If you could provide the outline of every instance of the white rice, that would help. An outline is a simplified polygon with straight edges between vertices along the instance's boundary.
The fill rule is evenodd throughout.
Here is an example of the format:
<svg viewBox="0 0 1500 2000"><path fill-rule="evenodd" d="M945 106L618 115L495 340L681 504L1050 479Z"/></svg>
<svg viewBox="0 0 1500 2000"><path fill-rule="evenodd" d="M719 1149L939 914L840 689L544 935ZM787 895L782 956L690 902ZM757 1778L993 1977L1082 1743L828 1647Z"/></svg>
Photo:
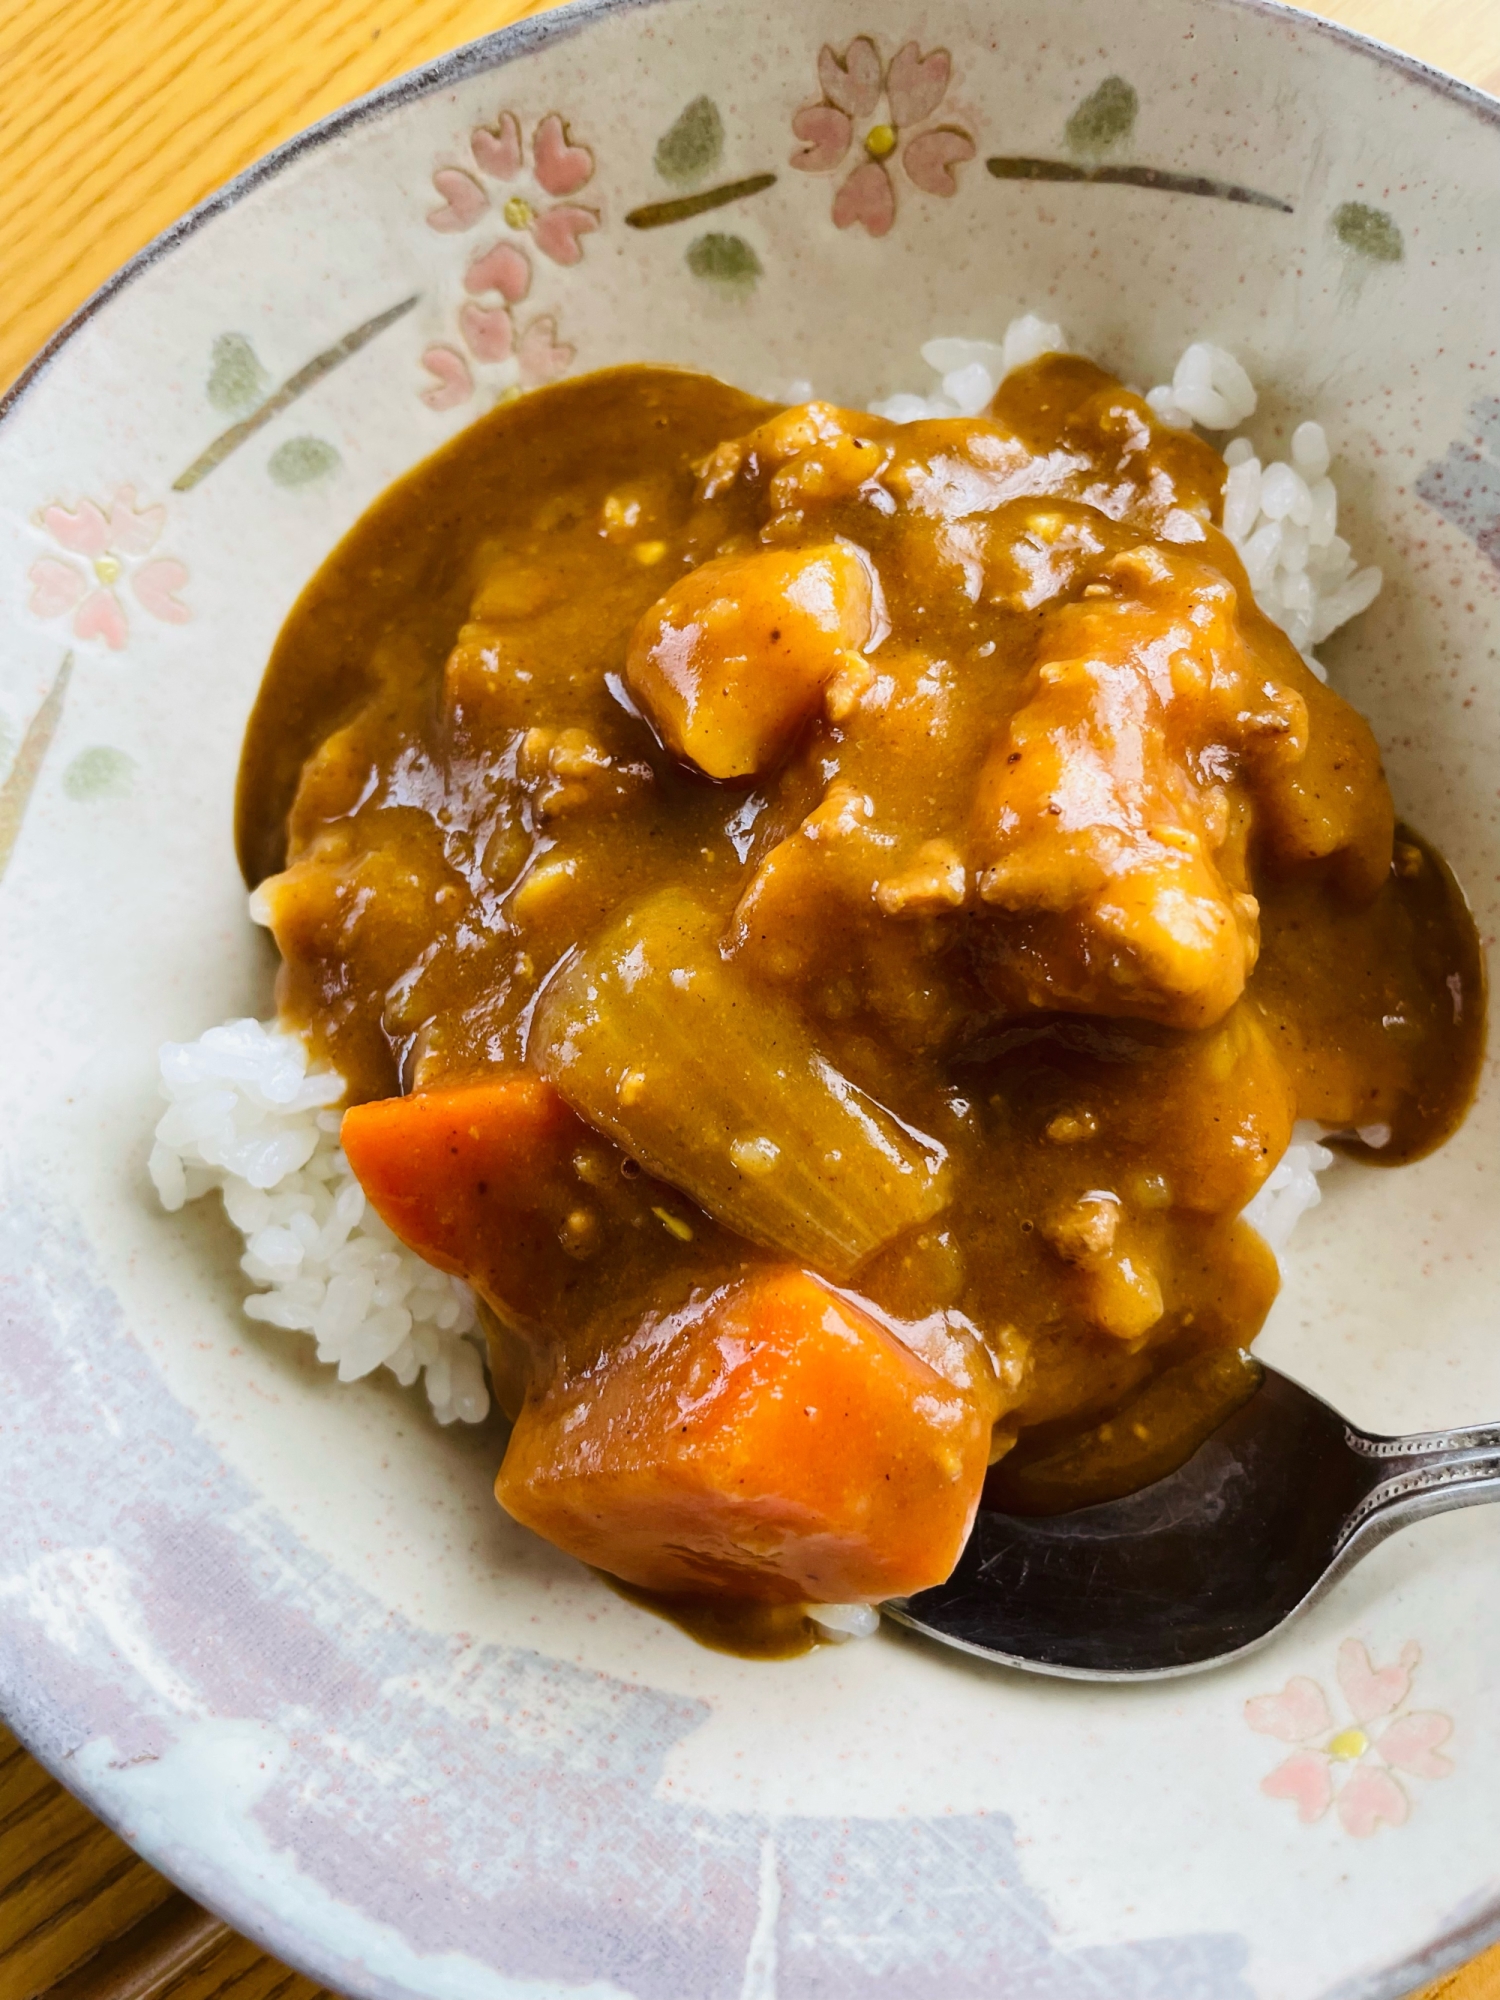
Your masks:
<svg viewBox="0 0 1500 2000"><path fill-rule="evenodd" d="M1325 1128L1303 1120L1294 1127L1292 1140L1276 1167L1243 1212L1243 1218L1255 1227L1280 1261L1284 1255L1294 1228L1303 1214L1319 1204L1322 1195L1317 1176L1334 1163L1335 1155L1320 1142Z"/></svg>
<svg viewBox="0 0 1500 2000"><path fill-rule="evenodd" d="M807 1616L823 1638L836 1643L872 1636L879 1628L880 1614L872 1604L859 1602L842 1604L828 1603L809 1603L806 1607Z"/></svg>
<svg viewBox="0 0 1500 2000"><path fill-rule="evenodd" d="M384 1365L407 1387L421 1375L437 1421L480 1421L490 1406L473 1294L463 1282L434 1268L398 1242L368 1203L337 1141L345 1083L333 1070L310 1071L304 1041L274 1025L244 1019L213 1028L193 1043L165 1043L160 1052L161 1087L170 1104L157 1126L148 1168L164 1207L172 1211L216 1188L246 1247L240 1267L256 1287L244 1302L248 1317L315 1336L319 1360L336 1364L340 1381L353 1381Z"/></svg>
<svg viewBox="0 0 1500 2000"><path fill-rule="evenodd" d="M149 1173L169 1211L216 1189L247 1244L241 1267L256 1288L244 1302L249 1317L314 1336L319 1359L337 1366L340 1381L353 1381L384 1365L406 1386L421 1376L438 1422L480 1421L489 1407L474 1297L467 1286L404 1249L369 1206L337 1142L344 1080L331 1071L310 1071L302 1040L274 1025L243 1019L211 1029L194 1043L165 1043L160 1052L162 1090L170 1105L157 1126ZM1337 529L1338 505L1326 436L1318 424L1304 421L1293 433L1288 461L1261 462L1244 436L1228 442L1224 529L1243 559L1258 602L1324 678L1311 649L1372 601L1382 582L1378 568L1359 569ZM939 337L924 344L923 358L941 379L929 395L899 394L871 407L896 422L980 414L1008 373L1047 352L1068 350L1061 328L1033 314L1011 321L999 343ZM1256 390L1234 355L1201 341L1186 349L1169 383L1151 389L1146 399L1161 422L1223 433L1244 424L1256 411ZM1304 1124L1245 1214L1281 1258L1298 1218L1321 1199L1317 1178L1334 1160L1320 1127ZM812 1615L827 1638L862 1637L879 1622L868 1606L818 1606ZM810 400L812 384L797 382L785 399ZM1371 1127L1359 1135L1377 1145L1389 1134Z"/></svg>

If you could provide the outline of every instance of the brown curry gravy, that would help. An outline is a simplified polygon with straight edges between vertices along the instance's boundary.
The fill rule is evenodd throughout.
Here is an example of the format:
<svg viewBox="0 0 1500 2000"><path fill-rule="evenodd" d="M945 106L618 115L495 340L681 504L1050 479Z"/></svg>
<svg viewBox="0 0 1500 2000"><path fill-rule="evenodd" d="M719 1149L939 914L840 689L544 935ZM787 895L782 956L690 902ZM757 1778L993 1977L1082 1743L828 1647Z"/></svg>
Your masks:
<svg viewBox="0 0 1500 2000"><path fill-rule="evenodd" d="M1482 1056L1485 973L1464 898L1439 855L1404 828L1392 847L1390 807L1369 733L1256 610L1232 548L1217 532L1224 466L1208 445L1156 425L1143 404L1089 364L1053 356L1008 380L993 421L897 427L849 418L847 438L879 437L899 503L860 491L772 496L775 476L737 470L706 500L700 470L717 448L777 419L774 408L697 374L641 366L582 377L500 407L388 490L304 590L277 643L245 741L237 801L238 853L251 885L271 875L282 1010L349 1079L351 1103L526 1062L529 1010L553 968L619 910L664 884L685 883L732 928L753 884L770 882L742 950L747 975L794 996L831 1060L902 1120L941 1139L954 1165L951 1208L861 1270L855 1290L897 1326L947 1313L983 1343L1003 1389L993 1494L1022 1511L1052 1511L1136 1486L1179 1463L1254 1384L1244 1355L1276 1292L1275 1260L1237 1214L1274 1162L1296 1115L1349 1131L1389 1126L1387 1145L1342 1142L1372 1164L1399 1164L1440 1145L1464 1116ZM951 912L879 915L857 856L845 881L775 867L838 786L857 788L909 866L922 841L963 841L986 761L1032 690L1038 634L1061 607L1080 617L1139 559L1157 598L1190 617L1193 577L1229 586L1227 617L1264 668L1267 742L1305 709L1311 750L1275 806L1231 804L1213 833L1223 880L1258 907L1259 955L1241 998L1205 1026L1109 1008L1067 959L1079 1006L1045 1004L1060 950L1052 917L997 914L972 897ZM714 785L666 754L621 681L630 631L671 582L716 554L833 535L867 548L879 572L892 632L869 659L892 684L883 724L819 718L780 770L754 785ZM652 1300L676 1301L757 1253L670 1190L659 1191L693 1226L689 1238L640 1220L661 1210L642 1188L631 1218L579 1265L561 1341L594 1351ZM993 434L1038 462L1018 491L986 503L959 489ZM1126 1253L1148 1268L1161 1308L1143 1327L1108 1303ZM1115 1243L1096 1255L1088 1202L1103 1189L1119 1212ZM599 1141L622 1196L634 1163ZM1063 559L1080 534L1108 545Z"/></svg>

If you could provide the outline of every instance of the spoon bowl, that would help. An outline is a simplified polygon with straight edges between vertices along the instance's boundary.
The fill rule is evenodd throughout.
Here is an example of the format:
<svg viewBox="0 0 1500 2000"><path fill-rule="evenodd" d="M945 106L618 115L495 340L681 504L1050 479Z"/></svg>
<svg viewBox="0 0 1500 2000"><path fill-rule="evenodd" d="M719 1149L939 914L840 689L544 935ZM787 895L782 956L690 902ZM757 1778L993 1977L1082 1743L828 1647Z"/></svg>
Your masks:
<svg viewBox="0 0 1500 2000"><path fill-rule="evenodd" d="M954 1574L942 1585L883 1607L897 1621L941 1643L1032 1672L1082 1679L1129 1680L1183 1675L1224 1663L1267 1642L1385 1537L1428 1514L1500 1499L1500 1425L1396 1437L1367 1435L1290 1378L1268 1367L1254 1391L1178 1470L1123 1498L1048 1516L1016 1516L983 1502Z"/></svg>

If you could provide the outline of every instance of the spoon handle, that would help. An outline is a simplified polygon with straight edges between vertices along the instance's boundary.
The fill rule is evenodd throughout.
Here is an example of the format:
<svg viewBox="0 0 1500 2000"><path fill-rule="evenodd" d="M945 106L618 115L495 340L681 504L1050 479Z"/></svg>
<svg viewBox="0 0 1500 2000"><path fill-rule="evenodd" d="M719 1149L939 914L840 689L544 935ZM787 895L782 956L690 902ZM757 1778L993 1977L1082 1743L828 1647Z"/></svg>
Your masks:
<svg viewBox="0 0 1500 2000"><path fill-rule="evenodd" d="M1348 1516L1341 1542L1346 1549L1355 1536L1372 1531L1377 1539L1415 1520L1451 1509L1500 1500L1500 1423L1475 1427L1394 1437L1370 1436L1347 1428L1349 1449L1369 1462L1372 1480L1369 1490Z"/></svg>

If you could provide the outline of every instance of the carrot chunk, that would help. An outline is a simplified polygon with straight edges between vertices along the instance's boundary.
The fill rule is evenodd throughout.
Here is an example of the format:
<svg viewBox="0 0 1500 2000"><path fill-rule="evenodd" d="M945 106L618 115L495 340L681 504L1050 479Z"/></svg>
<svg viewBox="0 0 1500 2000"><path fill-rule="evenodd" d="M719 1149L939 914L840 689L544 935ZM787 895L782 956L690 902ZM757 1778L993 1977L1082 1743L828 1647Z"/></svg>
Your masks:
<svg viewBox="0 0 1500 2000"><path fill-rule="evenodd" d="M967 1538L986 1468L991 1423L977 1396L957 1388L883 1327L799 1269L776 1267L730 1285L674 1314L649 1316L629 1338L579 1374L562 1375L528 1401L514 1428L495 1492L512 1516L577 1557L646 1589L677 1592L726 1592L763 1601L871 1601L911 1593L947 1578Z"/></svg>
<svg viewBox="0 0 1500 2000"><path fill-rule="evenodd" d="M552 1305L559 1266L567 1267L558 1247L558 1228L577 1195L570 1156L587 1131L548 1083L533 1075L513 1073L480 1083L352 1106L343 1118L340 1143L372 1206L400 1240L430 1262L466 1278L508 1319L541 1319Z"/></svg>

